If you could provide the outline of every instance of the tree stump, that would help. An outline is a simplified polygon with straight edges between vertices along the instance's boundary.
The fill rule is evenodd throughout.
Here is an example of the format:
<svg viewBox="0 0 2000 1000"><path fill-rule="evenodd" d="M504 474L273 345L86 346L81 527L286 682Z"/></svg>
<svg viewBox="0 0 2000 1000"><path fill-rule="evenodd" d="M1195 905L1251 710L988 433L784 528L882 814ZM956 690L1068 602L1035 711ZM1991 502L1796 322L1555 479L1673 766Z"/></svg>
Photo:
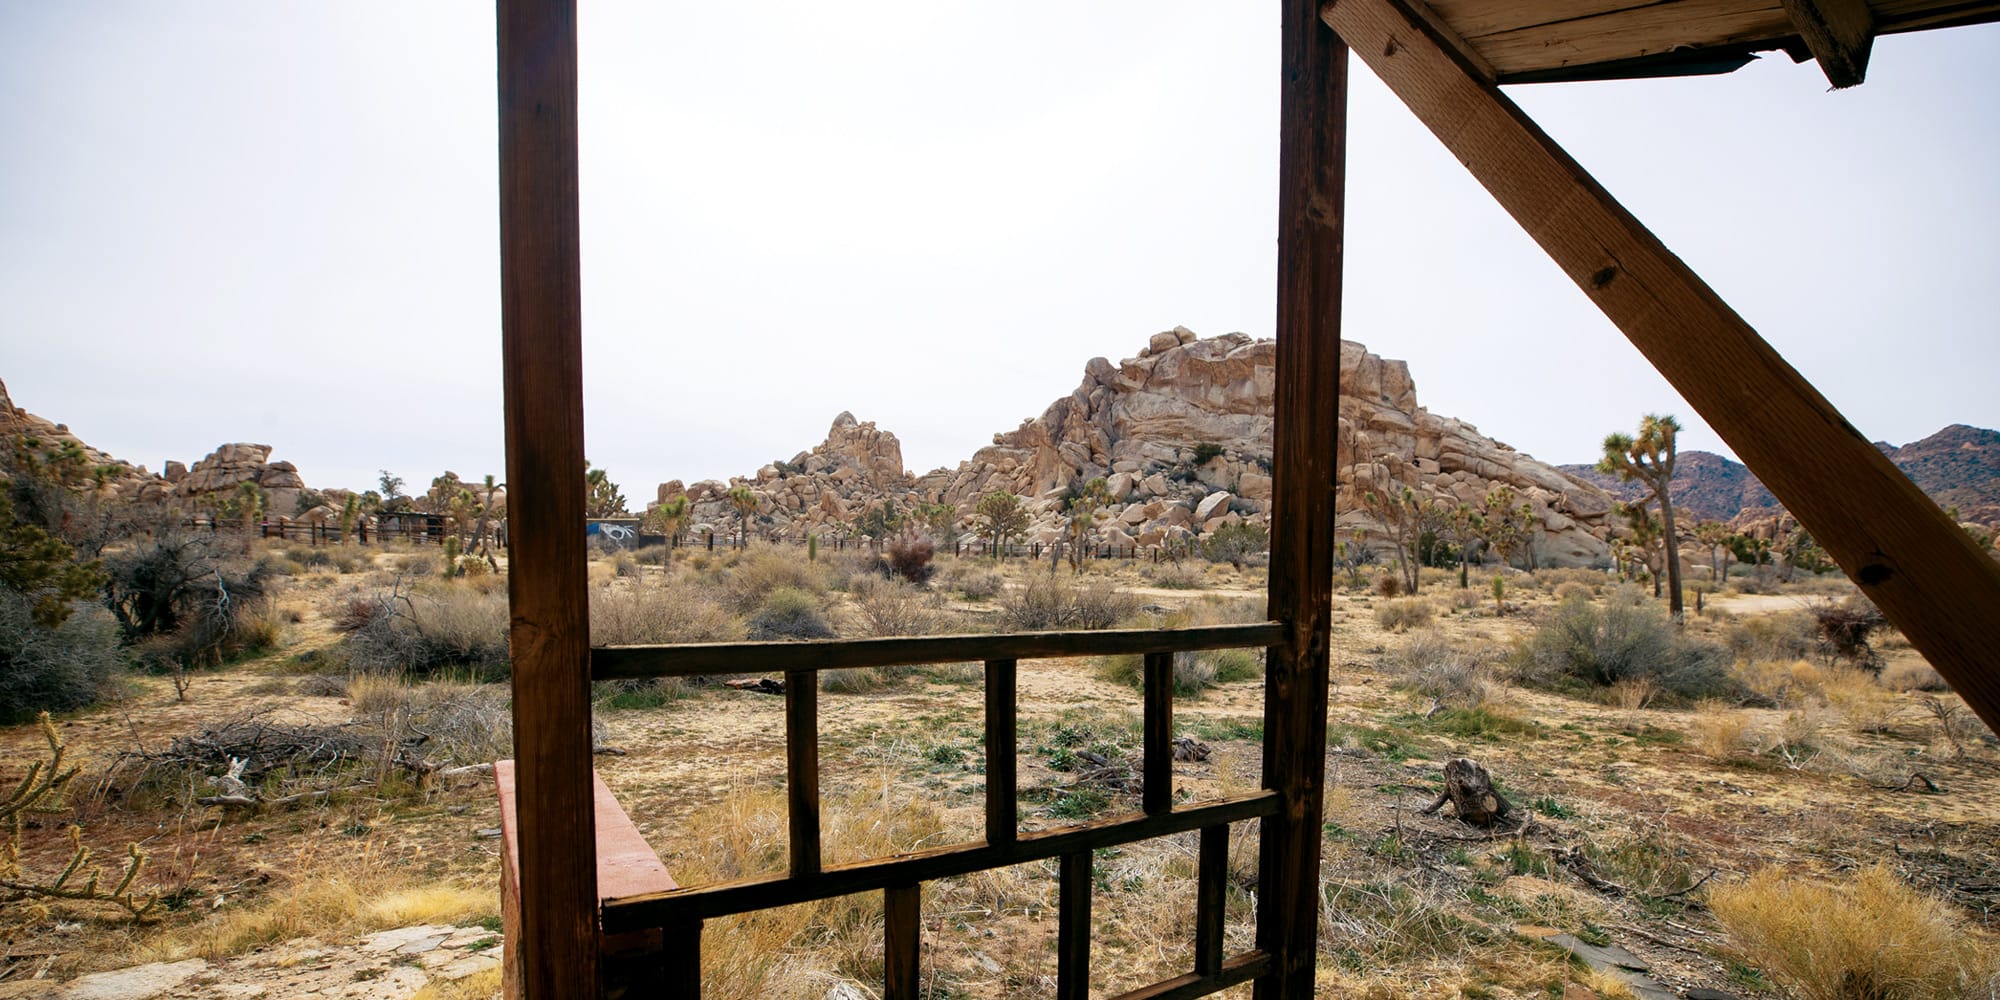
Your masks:
<svg viewBox="0 0 2000 1000"><path fill-rule="evenodd" d="M1460 821L1487 828L1513 814L1513 805L1494 788L1489 774L1480 764L1468 758L1457 758L1448 761L1444 768L1445 789L1436 800L1422 811L1423 815L1435 814L1447 801L1452 804Z"/></svg>

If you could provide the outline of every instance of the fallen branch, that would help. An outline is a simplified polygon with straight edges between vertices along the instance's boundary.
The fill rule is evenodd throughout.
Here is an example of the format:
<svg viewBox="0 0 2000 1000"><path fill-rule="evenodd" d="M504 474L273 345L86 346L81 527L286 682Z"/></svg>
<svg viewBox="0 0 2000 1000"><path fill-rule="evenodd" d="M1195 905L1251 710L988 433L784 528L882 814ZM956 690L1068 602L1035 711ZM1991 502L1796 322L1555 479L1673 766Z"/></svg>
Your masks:
<svg viewBox="0 0 2000 1000"><path fill-rule="evenodd" d="M1913 772L1905 782L1898 786L1880 785L1872 785L1875 789L1896 792L1906 791L1914 784L1922 783L1927 794L1942 794L1944 790L1925 775L1920 772Z"/></svg>

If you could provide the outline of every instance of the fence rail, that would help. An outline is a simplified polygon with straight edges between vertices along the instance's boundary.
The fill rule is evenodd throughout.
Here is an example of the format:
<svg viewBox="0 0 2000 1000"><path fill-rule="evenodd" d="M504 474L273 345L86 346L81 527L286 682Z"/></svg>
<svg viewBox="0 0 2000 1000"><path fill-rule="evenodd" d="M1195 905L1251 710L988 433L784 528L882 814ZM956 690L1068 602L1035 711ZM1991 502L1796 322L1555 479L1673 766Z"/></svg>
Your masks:
<svg viewBox="0 0 2000 1000"><path fill-rule="evenodd" d="M787 874L607 900L600 911L605 934L658 930L664 935L658 975L667 995L698 997L702 922L718 917L862 892L884 893L885 1000L916 1000L919 994L920 904L922 882L1036 861L1058 859L1057 997L1068 1000L1088 997L1092 862L1094 849L1199 831L1194 969L1121 995L1120 1000L1200 997L1251 980L1271 968L1272 955L1260 950L1223 954L1229 824L1277 815L1283 798L1270 789L1198 805L1175 807L1172 794L1173 658L1176 652L1281 645L1288 632L1283 622L1265 622L1198 628L593 648L590 663L593 679L784 672L787 806L790 856ZM817 674L821 670L965 661L984 661L986 775L984 840L829 867L822 858ZM1030 657L1073 657L1133 653L1143 654L1141 812L1072 827L1022 834L1017 827L1017 660Z"/></svg>

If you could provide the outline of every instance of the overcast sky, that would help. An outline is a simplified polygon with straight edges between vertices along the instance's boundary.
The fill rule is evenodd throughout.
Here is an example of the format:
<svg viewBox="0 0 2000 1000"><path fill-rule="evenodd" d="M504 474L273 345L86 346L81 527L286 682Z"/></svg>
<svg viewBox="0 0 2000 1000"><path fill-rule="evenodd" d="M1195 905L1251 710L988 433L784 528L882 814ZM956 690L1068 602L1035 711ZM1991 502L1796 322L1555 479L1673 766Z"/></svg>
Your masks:
<svg viewBox="0 0 2000 1000"><path fill-rule="evenodd" d="M587 1L581 20L583 272L588 453L640 502L658 481L738 475L817 443L841 409L896 432L915 471L953 464L1076 386L1088 357L1127 358L1163 328L1270 336L1274 316L1278 5L1205 2L797 5ZM504 475L500 395L494 43L490 2L63 2L0 2L0 374L17 402L118 456L156 469L238 439L270 443L315 486L367 487L384 467L419 485L441 470ZM1773 55L1724 78L1513 88L1510 93L1872 437L1904 444L1954 422L2000 427L2000 28L1985 26L1879 39L1866 86L1833 94L1816 66ZM1719 441L1408 112L1357 61L1352 106L1345 336L1412 365L1421 403L1551 462L1589 461L1606 431L1631 428L1645 410L1680 414L1684 447L1722 450Z"/></svg>

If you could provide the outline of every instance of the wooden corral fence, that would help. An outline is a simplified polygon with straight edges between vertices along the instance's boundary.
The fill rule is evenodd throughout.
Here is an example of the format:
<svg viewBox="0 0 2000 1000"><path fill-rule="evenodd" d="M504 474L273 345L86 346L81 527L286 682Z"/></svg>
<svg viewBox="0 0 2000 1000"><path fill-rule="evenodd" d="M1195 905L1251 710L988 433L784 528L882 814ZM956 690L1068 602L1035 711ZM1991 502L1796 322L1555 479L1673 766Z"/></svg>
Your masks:
<svg viewBox="0 0 2000 1000"><path fill-rule="evenodd" d="M1284 637L1281 623L1269 622L1190 629L899 638L854 641L745 643L596 649L590 661L593 680L706 676L741 672L747 663L784 674L789 871L781 876L609 899L601 911L606 938L657 930L662 942L654 964L631 973L664 996L698 996L702 922L728 915L864 892L884 893L885 996L912 997L919 995L920 903L923 882L1053 858L1059 865L1057 952L1058 998L1085 998L1089 976L1093 850L1198 830L1199 856L1193 967L1181 975L1123 995L1127 998L1198 996L1253 979L1270 969L1272 955L1259 948L1228 956L1222 948L1230 824L1276 815L1283 798L1269 789L1197 805L1176 806L1172 796L1173 656L1177 651L1276 646ZM821 832L817 672L829 669L902 666L971 660L984 661L985 840L835 866L824 865ZM1144 655L1141 813L1068 828L1023 834L1018 831L1016 662L1026 658L1069 658L1135 653Z"/></svg>

